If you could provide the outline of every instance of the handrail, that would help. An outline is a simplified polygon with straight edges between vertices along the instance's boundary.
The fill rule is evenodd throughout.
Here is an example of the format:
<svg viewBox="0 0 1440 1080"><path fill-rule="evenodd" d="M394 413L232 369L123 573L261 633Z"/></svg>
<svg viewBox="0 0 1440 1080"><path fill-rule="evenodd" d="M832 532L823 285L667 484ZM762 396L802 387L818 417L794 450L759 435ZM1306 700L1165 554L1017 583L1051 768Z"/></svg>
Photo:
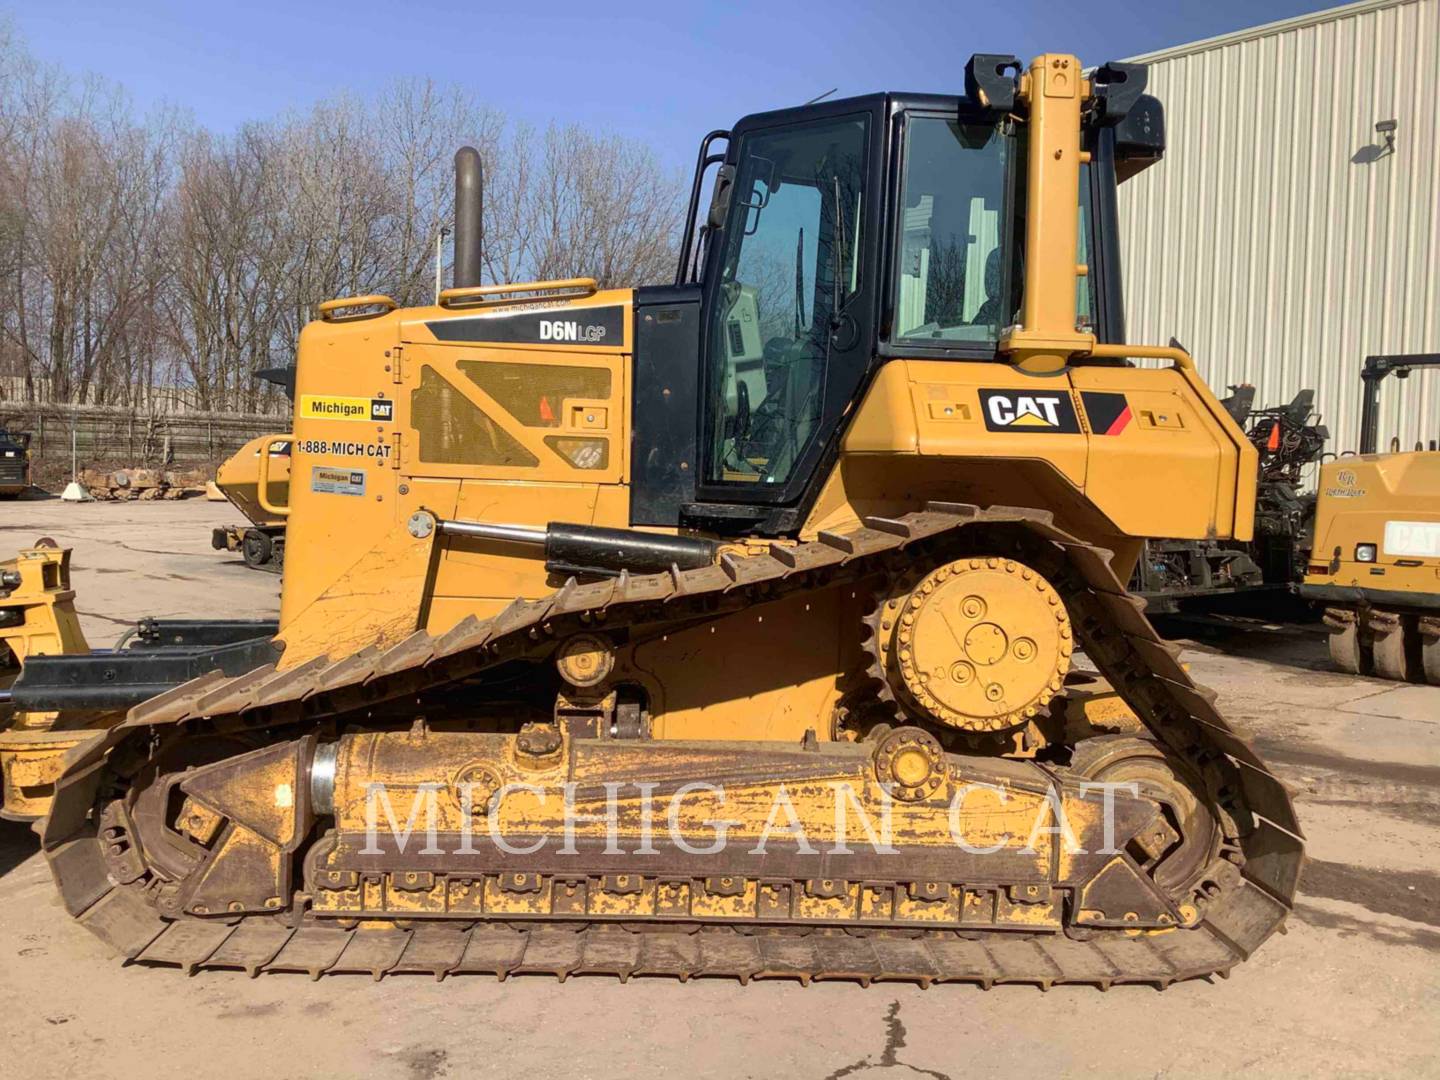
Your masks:
<svg viewBox="0 0 1440 1080"><path fill-rule="evenodd" d="M724 154L710 154L710 146L719 139L730 140L732 134L726 129L715 129L702 138L685 218L675 283L677 287L687 284L691 277L691 262L704 176L710 165L724 163Z"/></svg>
<svg viewBox="0 0 1440 1080"><path fill-rule="evenodd" d="M1173 361L1176 367L1189 372L1196 372L1196 366L1191 356L1183 349L1173 346L1157 346L1098 343L1080 356L1107 359L1139 358L1146 359L1168 359Z"/></svg>
<svg viewBox="0 0 1440 1080"><path fill-rule="evenodd" d="M523 297L516 294L529 294L543 292L564 292L568 295L579 296L588 296L598 291L598 284L594 278L581 278L566 279L453 288L442 290L437 297L438 306L449 307L471 303L494 303L519 302Z"/></svg>
<svg viewBox="0 0 1440 1080"><path fill-rule="evenodd" d="M269 513L279 517L287 517L290 510L289 505L281 506L270 503L268 495L270 455L269 450L273 444L294 439L291 434L266 436L259 447L259 459L257 489L257 499L262 509Z"/></svg>
<svg viewBox="0 0 1440 1080"><path fill-rule="evenodd" d="M322 302L318 307L319 316L323 321L336 322L375 317L397 309L399 304L389 296L381 294L366 295L333 299ZM344 316L335 316L336 312L354 308L368 308L379 307L383 311L363 311Z"/></svg>

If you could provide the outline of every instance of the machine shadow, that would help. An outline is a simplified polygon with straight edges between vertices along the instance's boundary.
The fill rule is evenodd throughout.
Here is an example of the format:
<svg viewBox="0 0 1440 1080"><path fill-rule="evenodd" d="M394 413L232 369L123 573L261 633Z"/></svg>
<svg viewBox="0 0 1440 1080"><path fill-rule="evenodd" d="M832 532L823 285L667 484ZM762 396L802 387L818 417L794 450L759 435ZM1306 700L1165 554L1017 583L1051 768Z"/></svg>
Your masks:
<svg viewBox="0 0 1440 1080"><path fill-rule="evenodd" d="M1259 661L1300 670L1333 673L1335 669L1328 654L1324 627L1318 623L1281 623L1217 614L1181 614L1153 617L1152 621L1159 633L1168 640L1187 643L1227 656Z"/></svg>
<svg viewBox="0 0 1440 1080"><path fill-rule="evenodd" d="M40 840L33 830L30 823L5 820L0 820L0 876L4 875L40 851Z"/></svg>

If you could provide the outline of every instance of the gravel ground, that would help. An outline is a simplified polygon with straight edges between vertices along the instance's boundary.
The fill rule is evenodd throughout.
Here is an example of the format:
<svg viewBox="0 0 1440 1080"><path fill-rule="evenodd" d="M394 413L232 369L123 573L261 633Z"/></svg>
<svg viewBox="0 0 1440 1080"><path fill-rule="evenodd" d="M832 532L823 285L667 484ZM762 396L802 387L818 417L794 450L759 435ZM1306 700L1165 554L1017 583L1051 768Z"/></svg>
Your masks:
<svg viewBox="0 0 1440 1080"><path fill-rule="evenodd" d="M1083 1071L1119 1076L1440 1076L1440 691L1331 673L1319 635L1289 627L1232 631L1177 623L1196 677L1219 691L1225 713L1255 734L1262 751L1296 790L1311 857L1291 927L1226 980L1148 989L933 988L815 984L644 981L452 978L394 977L377 984L358 976L323 979L207 972L188 979L173 970L124 967L60 909L33 834L24 826L0 822L0 1041L7 1075L292 1077L297 1076L454 1077L518 1072L533 1078L690 1076L830 1078L1064 1075ZM73 548L78 604L91 645L108 646L128 622L143 615L261 617L276 612L279 578L245 569L236 556L210 550L210 529L235 517L225 504L190 501L71 506L53 500L0 504L0 552L48 535Z"/></svg>

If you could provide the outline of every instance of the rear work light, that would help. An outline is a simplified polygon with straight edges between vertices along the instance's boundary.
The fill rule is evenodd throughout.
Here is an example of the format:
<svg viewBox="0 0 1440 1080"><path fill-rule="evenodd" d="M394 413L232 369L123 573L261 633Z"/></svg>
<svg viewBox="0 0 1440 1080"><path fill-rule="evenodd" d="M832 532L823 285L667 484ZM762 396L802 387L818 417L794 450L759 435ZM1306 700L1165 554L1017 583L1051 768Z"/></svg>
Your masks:
<svg viewBox="0 0 1440 1080"><path fill-rule="evenodd" d="M1377 546L1373 543L1362 543L1356 545L1355 552L1355 561L1363 563L1375 563L1377 556Z"/></svg>

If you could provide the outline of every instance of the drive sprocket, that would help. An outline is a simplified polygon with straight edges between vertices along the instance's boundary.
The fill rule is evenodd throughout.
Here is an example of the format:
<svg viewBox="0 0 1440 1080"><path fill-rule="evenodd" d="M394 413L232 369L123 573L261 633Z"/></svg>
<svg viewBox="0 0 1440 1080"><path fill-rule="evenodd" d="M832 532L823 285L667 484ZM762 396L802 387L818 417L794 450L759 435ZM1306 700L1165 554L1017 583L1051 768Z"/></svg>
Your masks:
<svg viewBox="0 0 1440 1080"><path fill-rule="evenodd" d="M976 555L890 578L867 619L866 649L879 698L898 704L910 716L974 736L999 735L1021 728L1036 718L1061 689L1073 652L1073 633L1064 601L1042 574L1018 560Z"/></svg>

